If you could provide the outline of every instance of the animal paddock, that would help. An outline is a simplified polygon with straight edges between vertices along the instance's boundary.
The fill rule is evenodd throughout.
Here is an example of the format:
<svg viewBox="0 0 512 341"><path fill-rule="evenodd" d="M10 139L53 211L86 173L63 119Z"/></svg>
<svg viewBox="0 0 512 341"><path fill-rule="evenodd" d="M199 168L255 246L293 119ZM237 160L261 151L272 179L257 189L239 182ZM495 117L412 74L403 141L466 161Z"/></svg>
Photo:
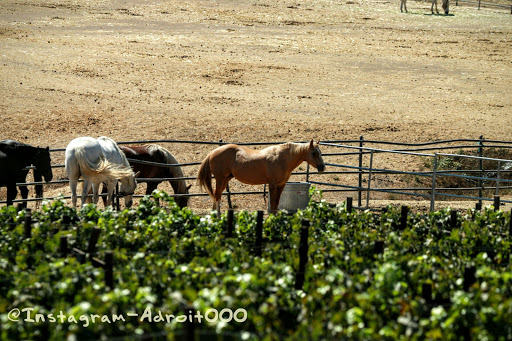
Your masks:
<svg viewBox="0 0 512 341"><path fill-rule="evenodd" d="M324 197L328 202L337 203L344 201L348 197L353 198L353 207L377 209L390 204L402 205L404 202L417 209L426 210L445 207L468 208L474 207L476 201L484 205L493 204L496 195L500 196L501 203L508 205L512 203L509 191L512 187L510 173L511 158L498 158L496 152L504 157L511 151L512 142L480 139L467 139L410 144L382 141L361 140L337 140L320 142L322 153L327 169L322 175L303 164L294 172L290 181L307 181L323 192ZM193 187L188 194L175 195L190 197L189 205L192 209L206 212L211 209L211 199L195 185L197 170L203 155L198 158L190 159L177 158L184 174L183 178L137 179L139 184L134 198L142 198L145 188L144 182L175 180L184 180ZM222 206L225 210L228 206L237 209L266 209L267 191L266 186L248 186L232 180L228 191L223 193ZM53 164L55 180L45 186L45 198L54 199L61 193L70 201L68 180L58 175L64 169L62 164ZM119 144L135 144L154 143L165 144L172 152L172 146L178 144L189 144L206 147L205 150L212 150L222 142L158 140L121 142ZM402 168L391 168L387 165L390 159L402 159ZM474 185L462 187L442 179L463 180ZM476 167L472 169L462 169L465 160L473 160ZM257 148L276 143L242 143ZM163 183L158 187L172 194L169 183ZM57 155L64 150L55 148L52 152L52 159L58 159ZM28 200L33 206L37 199L32 198ZM145 161L129 160L135 162L147 162ZM26 184L32 186L34 182ZM19 199L14 202L23 202Z"/></svg>
<svg viewBox="0 0 512 341"><path fill-rule="evenodd" d="M464 6L475 7L479 10L482 8L487 8L502 9L509 10L512 15L512 2L509 0L503 0L485 1L479 0L475 1L471 0L452 0L450 5L458 7L459 6ZM407 4L407 0L401 0L400 7L401 11L404 10L403 6ZM434 6L433 1L417 0L410 0L421 3L426 2L432 3L432 6ZM440 0L441 4L444 1ZM433 10L431 14L434 14Z"/></svg>

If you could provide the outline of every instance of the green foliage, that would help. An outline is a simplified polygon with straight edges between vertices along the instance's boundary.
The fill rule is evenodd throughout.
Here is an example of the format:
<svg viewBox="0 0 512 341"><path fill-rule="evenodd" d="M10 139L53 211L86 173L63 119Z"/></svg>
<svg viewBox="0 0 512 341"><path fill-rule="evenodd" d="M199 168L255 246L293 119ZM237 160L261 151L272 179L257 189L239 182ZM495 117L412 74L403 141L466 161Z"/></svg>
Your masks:
<svg viewBox="0 0 512 341"><path fill-rule="evenodd" d="M282 212L266 217L263 226L264 247L261 257L254 257L256 213L241 211L235 215L235 228L231 239L224 235L228 217L196 216L188 208L180 209L168 194L158 191L142 200L138 207L119 212L98 210L94 205L87 205L78 210L65 206L62 200L44 204L41 210L33 213L32 237L25 240L23 227L26 212L7 207L0 209L0 297L1 339L62 339L73 336L79 339L97 339L118 336L148 335L165 332L179 340L186 325L176 321L153 323L132 318L114 323L91 323L67 321L62 323L9 321L6 314L14 308L34 307L32 314L63 314L77 317L92 314L107 316L136 312L140 315L149 307L154 314L185 314L192 307L203 314L210 309L247 309L247 320L242 323L202 323L196 328L237 339L344 339L409 340L438 339L457 340L469 335L474 339L512 339L512 273L509 261L512 239L508 234L510 215L489 209L459 213L453 229L449 209L427 214L409 213L405 230L399 230L400 211L389 206L381 215L366 211L347 212L344 204L333 207L322 200L322 193L312 188L310 207L291 216ZM97 247L99 258L103 259L106 250L114 251L114 291L104 284L104 271L88 262L81 264L71 255L63 259L59 252L60 236L68 236L69 246L85 250L94 227L101 229ZM298 249L303 218L310 220L308 260L303 290L295 290L295 276L299 262ZM476 282L464 291L464 271L469 265L476 268ZM424 283L432 284L432 303L423 298ZM384 253L376 253L377 243L384 243Z"/></svg>

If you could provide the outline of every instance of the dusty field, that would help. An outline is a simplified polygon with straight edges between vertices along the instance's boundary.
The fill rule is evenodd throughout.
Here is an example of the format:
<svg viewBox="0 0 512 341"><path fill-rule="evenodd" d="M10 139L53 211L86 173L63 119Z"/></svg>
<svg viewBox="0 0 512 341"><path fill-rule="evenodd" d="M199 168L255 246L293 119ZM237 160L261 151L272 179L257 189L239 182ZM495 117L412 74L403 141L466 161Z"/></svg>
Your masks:
<svg viewBox="0 0 512 341"><path fill-rule="evenodd" d="M327 0L304 1L264 0L111 1L101 0L2 0L0 4L0 139L10 138L36 145L63 149L71 139L80 136L109 136L119 141L165 139L244 142L319 139L356 139L361 135L368 139L416 142L453 138L512 139L512 53L512 17L507 10L481 9L451 6L450 16L429 15L429 3L408 1L409 14L400 14L399 1ZM212 147L174 144L165 146L182 162L200 161ZM235 205L242 208L263 208L262 200L236 197ZM191 207L204 208L210 204L206 197L191 200ZM50 189L50 195L69 194L67 185ZM54 154L55 163L63 163L62 154ZM186 168L187 175L193 176L196 168ZM55 170L56 178L64 178L62 170ZM404 160L386 160L397 163Z"/></svg>

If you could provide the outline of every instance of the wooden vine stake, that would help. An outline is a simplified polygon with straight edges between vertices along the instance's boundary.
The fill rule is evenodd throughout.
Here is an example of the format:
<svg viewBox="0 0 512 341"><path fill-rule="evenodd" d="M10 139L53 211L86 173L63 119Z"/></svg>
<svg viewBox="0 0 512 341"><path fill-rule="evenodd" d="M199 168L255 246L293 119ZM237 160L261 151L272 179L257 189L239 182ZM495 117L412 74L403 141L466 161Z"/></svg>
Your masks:
<svg viewBox="0 0 512 341"><path fill-rule="evenodd" d="M87 251L89 259L91 259L95 256L94 255L95 252L97 241L98 243L99 235L101 231L99 227L94 227L91 233L88 245L88 247Z"/></svg>
<svg viewBox="0 0 512 341"><path fill-rule="evenodd" d="M296 274L296 278L295 289L302 291L305 278L305 273L306 267L308 260L308 242L309 230L310 222L307 220L303 220L301 229L299 251L299 258L300 256L299 266L298 270Z"/></svg>
<svg viewBox="0 0 512 341"><path fill-rule="evenodd" d="M458 227L457 215L457 211L454 209L453 208L450 212L450 227L453 229Z"/></svg>
<svg viewBox="0 0 512 341"><path fill-rule="evenodd" d="M427 282L422 284L422 298L425 299L426 303L431 303L432 301L432 283L427 283Z"/></svg>
<svg viewBox="0 0 512 341"><path fill-rule="evenodd" d="M64 235L61 235L60 238L59 250L61 255L61 257L66 257L68 253L68 236Z"/></svg>
<svg viewBox="0 0 512 341"><path fill-rule="evenodd" d="M493 207L494 205L494 211L498 211L500 208L500 196L498 195L494 195L494 202Z"/></svg>
<svg viewBox="0 0 512 341"><path fill-rule="evenodd" d="M353 208L353 198L351 197L347 197L346 202L346 209L348 213L351 213Z"/></svg>
<svg viewBox="0 0 512 341"><path fill-rule="evenodd" d="M469 289L476 281L476 270L475 266L469 266L465 268L464 273L464 281L463 283L464 291L469 291Z"/></svg>
<svg viewBox="0 0 512 341"><path fill-rule="evenodd" d="M109 251L105 252L105 259L104 274L105 282L106 286L110 288L111 290L114 289L113 270L113 253L112 251Z"/></svg>
<svg viewBox="0 0 512 341"><path fill-rule="evenodd" d="M405 229L407 226L407 219L409 208L408 206L403 205L401 208L400 224L399 226L400 230L405 230Z"/></svg>
<svg viewBox="0 0 512 341"><path fill-rule="evenodd" d="M31 238L31 230L32 220L31 211L30 209L26 209L26 214L24 220L24 234L25 238Z"/></svg>
<svg viewBox="0 0 512 341"><path fill-rule="evenodd" d="M258 210L257 213L256 233L255 237L256 237L254 252L257 257L261 257L262 251L262 245L263 237L262 239L263 221L263 213L265 213L261 210Z"/></svg>
<svg viewBox="0 0 512 341"><path fill-rule="evenodd" d="M227 218L227 222L226 237L228 238L232 238L234 219L234 210L232 209L228 209Z"/></svg>

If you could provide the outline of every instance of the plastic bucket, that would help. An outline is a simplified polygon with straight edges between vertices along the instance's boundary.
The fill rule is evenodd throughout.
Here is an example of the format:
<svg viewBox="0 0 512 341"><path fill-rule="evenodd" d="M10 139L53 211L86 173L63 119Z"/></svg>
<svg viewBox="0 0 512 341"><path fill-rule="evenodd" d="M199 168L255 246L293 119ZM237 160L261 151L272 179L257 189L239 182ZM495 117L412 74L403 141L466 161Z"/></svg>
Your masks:
<svg viewBox="0 0 512 341"><path fill-rule="evenodd" d="M309 189L311 184L307 182L287 182L280 198L280 201L278 206L278 210L286 210L290 212L295 212L299 209L304 209L308 206L309 200ZM270 199L268 208L270 212L270 210Z"/></svg>

